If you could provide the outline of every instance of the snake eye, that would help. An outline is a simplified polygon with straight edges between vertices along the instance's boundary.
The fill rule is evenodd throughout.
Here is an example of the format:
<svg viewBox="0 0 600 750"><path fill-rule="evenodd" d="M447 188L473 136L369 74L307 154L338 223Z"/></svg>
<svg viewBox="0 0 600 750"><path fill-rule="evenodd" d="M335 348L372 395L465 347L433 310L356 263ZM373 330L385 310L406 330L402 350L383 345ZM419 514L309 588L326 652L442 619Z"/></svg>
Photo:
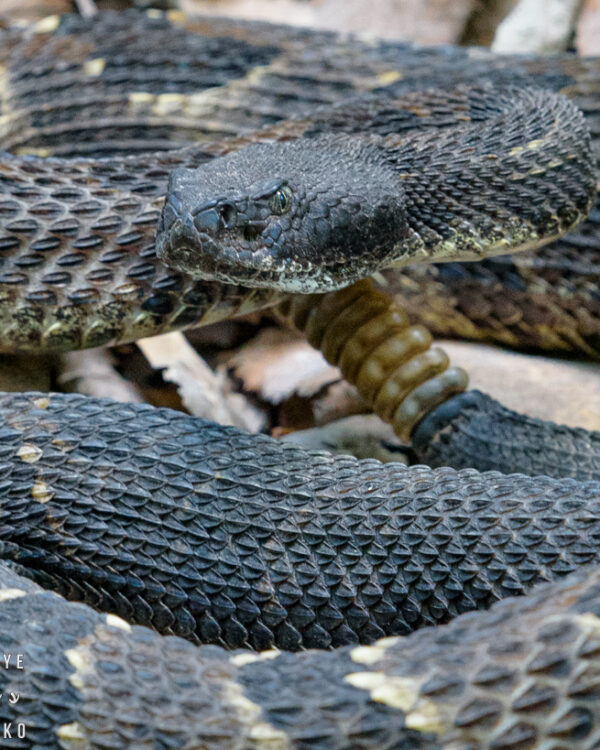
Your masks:
<svg viewBox="0 0 600 750"><path fill-rule="evenodd" d="M271 200L271 208L273 213L279 215L284 214L290 210L292 203L292 190L287 186L283 186L275 192Z"/></svg>

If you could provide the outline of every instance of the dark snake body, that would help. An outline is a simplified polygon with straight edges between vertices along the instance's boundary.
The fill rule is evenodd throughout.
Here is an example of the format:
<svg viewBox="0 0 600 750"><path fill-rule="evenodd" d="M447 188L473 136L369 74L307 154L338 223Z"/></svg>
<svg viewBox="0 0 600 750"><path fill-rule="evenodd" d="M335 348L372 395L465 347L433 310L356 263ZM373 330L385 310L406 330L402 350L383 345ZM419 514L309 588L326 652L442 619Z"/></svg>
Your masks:
<svg viewBox="0 0 600 750"><path fill-rule="evenodd" d="M0 401L0 498L3 559L17 563L19 571L68 596L188 639L165 637L41 590L3 566L0 581L0 640L3 652L23 655L23 669L0 670L2 693L19 692L19 704L0 703L0 714L16 733L20 721L28 734L21 747L168 748L299 748L512 747L516 736L539 748L554 740L562 747L591 747L600 723L598 696L600 483L392 465L319 454L161 409L65 395L5 395ZM534 584L567 575L548 589L495 605L491 612L460 615L452 623L357 647L387 633L407 633L420 624L443 623L451 616L527 590ZM328 653L228 652L217 646L192 646L191 639L231 646L339 647ZM585 574L576 570L587 562L596 566Z"/></svg>
<svg viewBox="0 0 600 750"><path fill-rule="evenodd" d="M23 669L2 669L0 713L16 735L22 721L27 737L0 740L7 747L281 748L594 747L600 724L597 690L600 586L597 572L576 572L581 565L598 563L599 483L393 466L316 454L163 410L70 396L4 395L0 401L0 500L2 557L23 574L61 593L181 638L165 637L47 593L5 566L0 579L0 639L4 653L23 654ZM442 66L449 82L495 76L500 83L528 82L569 91L588 108L593 135L598 61L478 58L459 50L430 51L341 40L332 36L249 25L170 22L124 15L93 23L67 18L58 31L5 32L2 55L22 62L3 91L1 128L16 156L3 158L1 180L10 196L0 204L3 213L2 330L4 349L69 348L190 325L270 302L277 296L196 281L159 269L152 246L159 197L177 157L70 163L17 154L42 147L63 155L97 150L101 140L119 153L141 141L184 146L199 137L234 135L356 92L390 88L393 95L404 95L397 67L425 84ZM385 634L404 634L571 573L545 590L410 636L359 646ZM221 647L340 647L326 654L226 653ZM187 118L184 99L159 97L169 84L184 93L196 92L200 74L210 91ZM200 145L183 152L186 164L201 163L229 147ZM596 437L573 432L573 460L592 445ZM133 79L146 96L131 97L120 89ZM106 288L114 297L110 315L89 313L105 307ZM57 102L55 93L73 86L79 96ZM47 221L61 222L48 237L36 234ZM116 209L97 227L105 199ZM11 690L20 693L17 704L7 702ZM578 232L595 232L594 220ZM162 51L149 61L148 48Z"/></svg>

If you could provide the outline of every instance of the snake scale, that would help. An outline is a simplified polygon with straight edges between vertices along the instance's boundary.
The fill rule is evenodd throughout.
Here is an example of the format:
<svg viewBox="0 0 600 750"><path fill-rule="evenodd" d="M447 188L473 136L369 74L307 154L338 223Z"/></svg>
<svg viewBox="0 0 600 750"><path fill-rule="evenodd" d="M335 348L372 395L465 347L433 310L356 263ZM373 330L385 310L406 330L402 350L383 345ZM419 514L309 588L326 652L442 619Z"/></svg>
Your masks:
<svg viewBox="0 0 600 750"><path fill-rule="evenodd" d="M56 394L7 394L0 396L0 639L5 662L0 672L0 746L28 748L476 748L593 748L600 742L598 687L600 643L600 491L594 462L576 461L594 450L596 435L567 431L568 473L589 481L388 465L314 453L166 410ZM318 269L309 254L327 234L326 217L342 232L348 213L366 211L370 222L361 241L375 255L401 237L412 258L430 254L474 257L518 245L563 233L588 210L598 145L599 60L506 58L451 48L428 50L279 27L195 20L155 12L46 20L33 28L2 31L0 130L5 152L0 161L0 343L3 351L61 350L101 344L203 323L279 301L281 289L248 287L260 279L246 246L240 249L244 279L233 279L228 257L211 251L214 233L240 230L248 244L268 229L267 215L285 216L300 187L267 172L251 194L235 195L248 160L262 167L272 153L334 185L350 181L342 156L357 156L375 202L310 201L311 243L296 242L295 267L307 292ZM587 317L572 318L564 345L595 352L597 300L593 282L599 213L592 207L590 221L534 258L548 305L569 315L583 298ZM521 420L522 442L534 441L525 470L555 462L551 433ZM427 157L425 153L469 152L486 158L483 179L470 185L459 167ZM473 241L473 217L493 193L509 228L499 237L492 224ZM469 276L468 267L452 263L432 281L412 269L403 288L427 290ZM350 257L325 265L334 280L362 275L352 229L342 236ZM397 174L410 201L420 207L423 227L397 225ZM207 253L232 284L193 276L190 249ZM555 168L555 214L534 198L538 177ZM524 283L513 260L499 259L481 273L483 295L489 268L503 269L510 289ZM171 190L159 227L164 240L158 249L181 270L166 269L156 257L154 237L169 177ZM547 321L531 320L526 341L549 346ZM408 155L417 153L431 191L420 194ZM585 112L593 154L577 110L541 88L567 93ZM451 201L453 190L471 190L468 216ZM415 435L438 434L443 407ZM478 394L466 394L444 408L473 408ZM195 167L216 187L203 196ZM440 225L432 208L436 202L447 211ZM497 168L493 143L508 161ZM582 258L560 252L578 246ZM575 281L578 262L588 274ZM494 425L507 416L491 412Z"/></svg>

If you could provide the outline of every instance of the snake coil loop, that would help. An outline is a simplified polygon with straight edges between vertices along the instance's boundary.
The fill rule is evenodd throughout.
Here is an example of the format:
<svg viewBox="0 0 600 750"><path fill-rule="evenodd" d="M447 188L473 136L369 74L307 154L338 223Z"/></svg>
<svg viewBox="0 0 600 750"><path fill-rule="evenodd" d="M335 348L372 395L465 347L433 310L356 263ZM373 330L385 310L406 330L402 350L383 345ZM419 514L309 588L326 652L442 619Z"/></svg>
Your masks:
<svg viewBox="0 0 600 750"><path fill-rule="evenodd" d="M465 390L468 383L467 374L461 368L450 367L448 357L442 349L431 348L432 336L422 325L411 325L405 312L384 293L376 289L371 281L364 280L342 290L322 295L297 295L287 298L280 306L281 312L303 332L312 346L320 350L328 361L339 368L347 381L356 386L362 397L378 416L391 424L399 438L408 442L415 425L434 408L452 396Z"/></svg>

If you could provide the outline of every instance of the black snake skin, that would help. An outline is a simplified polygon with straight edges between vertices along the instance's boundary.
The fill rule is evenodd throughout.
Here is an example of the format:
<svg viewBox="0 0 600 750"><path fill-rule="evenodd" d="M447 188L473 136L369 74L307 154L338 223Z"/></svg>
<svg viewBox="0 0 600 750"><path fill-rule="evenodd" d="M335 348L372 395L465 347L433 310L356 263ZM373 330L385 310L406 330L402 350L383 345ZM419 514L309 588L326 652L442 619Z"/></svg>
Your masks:
<svg viewBox="0 0 600 750"><path fill-rule="evenodd" d="M418 467L410 468L315 453L150 406L127 405L75 395L7 394L0 401L0 453L3 557L16 563L23 580L2 563L0 582L0 643L13 660L0 674L4 694L20 696L17 705L0 702L0 716L13 734L24 732L22 747L101 748L333 748L477 747L512 748L515 736L538 748L557 737L563 747L589 747L598 732L597 666L600 620L598 570L574 573L580 565L597 562L600 510L600 484ZM568 577L532 595L504 601L487 613L472 613L406 638L386 638L369 646L345 645L391 633L407 633L420 624L445 622L449 616L523 592L542 580ZM260 647L340 646L333 651L293 655L277 651L228 653L216 646L194 647L188 640ZM67 595L188 639L165 637L38 589L30 577Z"/></svg>
<svg viewBox="0 0 600 750"><path fill-rule="evenodd" d="M600 610L600 579L597 570L580 573L539 589L535 596L502 601L489 612L461 616L451 624L419 632L408 638L387 638L369 647L344 647L332 652L311 651L296 655L273 651L261 655L227 652L215 646L196 647L179 637L166 637L43 591L2 564L0 568L0 641L12 651L9 667L0 674L0 686L19 692L18 714L5 700L0 706L6 746L57 748L193 748L267 750L410 750L463 747L511 750L516 747L592 748L597 740L599 715L597 694Z"/></svg>
<svg viewBox="0 0 600 750"><path fill-rule="evenodd" d="M390 633L407 633L419 625L443 622L462 611L485 607L504 595L524 593L530 586L597 560L600 528L600 484L444 469L412 468L308 453L297 447L161 409L78 396L6 395L0 401L2 452L2 556L26 567L61 593L163 631L233 647L299 649L369 641Z"/></svg>
<svg viewBox="0 0 600 750"><path fill-rule="evenodd" d="M584 119L568 100L540 89L487 87L451 91L428 91L399 98L372 99L322 111L297 140L255 144L195 169L179 169L172 172L156 240L158 256L166 265L199 278L294 292L325 292L348 285L387 267L460 258L477 260L512 249L519 251L562 235L586 217L595 195L597 172ZM410 116L415 109L424 113L411 131Z"/></svg>

